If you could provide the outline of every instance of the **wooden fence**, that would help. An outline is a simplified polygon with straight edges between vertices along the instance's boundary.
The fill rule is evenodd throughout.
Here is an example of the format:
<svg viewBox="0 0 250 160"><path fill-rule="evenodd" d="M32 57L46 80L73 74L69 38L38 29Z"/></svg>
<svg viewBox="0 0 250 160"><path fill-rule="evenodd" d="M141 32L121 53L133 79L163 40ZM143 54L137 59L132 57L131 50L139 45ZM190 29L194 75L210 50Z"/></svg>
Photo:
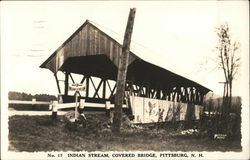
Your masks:
<svg viewBox="0 0 250 160"><path fill-rule="evenodd" d="M61 103L57 101L45 102L47 101L36 101L34 98L32 101L28 101L14 100L9 100L8 103L11 104L23 104L40 105L49 105L49 111L52 111L52 116L54 115L56 117L58 111L59 111L66 108L75 108L76 106L78 107L85 108L83 107L94 108L105 108L107 110L111 110L109 109L114 108L114 104L111 104L110 101L106 101L106 103L105 104L97 103L93 103L85 102L85 100L83 99L80 100L80 102L74 103ZM123 105L123 108L126 108L127 106L128 105ZM24 112L22 111L15 111L15 113L18 112ZM38 112L44 112L42 111L35 111Z"/></svg>

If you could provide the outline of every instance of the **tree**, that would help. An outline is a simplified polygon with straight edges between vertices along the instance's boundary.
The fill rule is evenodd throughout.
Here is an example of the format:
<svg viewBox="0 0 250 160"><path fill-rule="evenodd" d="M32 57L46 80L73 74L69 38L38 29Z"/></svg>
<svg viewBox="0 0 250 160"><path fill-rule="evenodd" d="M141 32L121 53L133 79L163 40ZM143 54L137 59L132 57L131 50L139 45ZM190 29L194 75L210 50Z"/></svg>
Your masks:
<svg viewBox="0 0 250 160"><path fill-rule="evenodd" d="M225 81L224 85L223 104L223 109L226 114L230 111L232 104L232 87L235 76L238 73L240 65L240 57L238 53L240 47L240 43L232 40L232 38L229 31L229 27L227 23L220 25L220 27L216 28L216 32L218 37L218 45L216 48L216 52L218 56L218 61L217 61L219 68L223 70Z"/></svg>

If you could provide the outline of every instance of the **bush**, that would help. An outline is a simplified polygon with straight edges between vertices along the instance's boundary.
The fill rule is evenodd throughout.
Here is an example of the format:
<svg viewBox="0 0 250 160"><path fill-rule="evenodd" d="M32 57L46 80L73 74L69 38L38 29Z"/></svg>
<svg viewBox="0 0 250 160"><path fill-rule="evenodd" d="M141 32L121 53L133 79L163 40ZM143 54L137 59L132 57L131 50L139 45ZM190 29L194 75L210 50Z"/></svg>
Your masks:
<svg viewBox="0 0 250 160"><path fill-rule="evenodd" d="M232 139L237 140L241 139L241 118L240 114L234 114L226 115L216 114L211 116L209 116L203 115L200 121L200 128L199 128L201 132L204 136L207 136L212 138L214 135L215 134L226 134L229 139Z"/></svg>
<svg viewBox="0 0 250 160"><path fill-rule="evenodd" d="M200 128L203 133L204 134L212 138L214 134L222 133L223 134L227 134L228 139L241 139L241 97L232 97L232 105L230 109L228 114L226 114L222 108L223 104L223 99L222 97L214 99L212 98L207 99L204 104L205 108L205 112L202 116L201 120L200 121Z"/></svg>

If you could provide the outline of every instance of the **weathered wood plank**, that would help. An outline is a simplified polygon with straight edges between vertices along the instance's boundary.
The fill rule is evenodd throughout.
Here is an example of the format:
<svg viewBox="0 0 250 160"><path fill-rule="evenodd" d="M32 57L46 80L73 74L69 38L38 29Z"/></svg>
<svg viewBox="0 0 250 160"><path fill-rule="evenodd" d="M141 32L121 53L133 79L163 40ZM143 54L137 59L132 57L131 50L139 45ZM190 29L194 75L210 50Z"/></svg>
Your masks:
<svg viewBox="0 0 250 160"><path fill-rule="evenodd" d="M77 34L75 40L75 51L77 56L80 56L80 50L79 43L80 45L79 40L80 42L79 36L81 35Z"/></svg>
<svg viewBox="0 0 250 160"><path fill-rule="evenodd" d="M82 35L83 41L83 54L84 52L83 56L86 56L87 54L88 49L87 51L88 47L87 44L88 46L87 37L87 28L83 28L82 33L83 31L83 37Z"/></svg>
<svg viewBox="0 0 250 160"><path fill-rule="evenodd" d="M85 56L84 47L84 35L83 30L85 29L82 29L80 33L80 47L79 45L80 49L80 54L81 56Z"/></svg>
<svg viewBox="0 0 250 160"><path fill-rule="evenodd" d="M89 78L91 77L87 76L86 77L86 97L89 97Z"/></svg>
<svg viewBox="0 0 250 160"><path fill-rule="evenodd" d="M59 94L61 94L61 90L59 85L58 76L57 78L57 73L54 73L55 78L58 90Z"/></svg>
<svg viewBox="0 0 250 160"><path fill-rule="evenodd" d="M106 81L108 80L104 79L103 82L103 87L102 94L102 98L105 99L106 97Z"/></svg>
<svg viewBox="0 0 250 160"><path fill-rule="evenodd" d="M102 34L100 33L99 32L100 43L99 50L100 54L107 54L105 53L106 51L105 44L105 40Z"/></svg>
<svg viewBox="0 0 250 160"><path fill-rule="evenodd" d="M99 46L98 33L97 29L96 31L95 29L95 37L94 35L95 39L95 52L94 52L97 56L99 53L98 48Z"/></svg>
<svg viewBox="0 0 250 160"><path fill-rule="evenodd" d="M65 80L64 84L65 82L64 95L68 96L66 95L68 95L68 91L69 81L68 82L69 77L69 73L67 71L65 74Z"/></svg>
<svg viewBox="0 0 250 160"><path fill-rule="evenodd" d="M100 32L98 32L98 54L103 54L101 50L101 38L102 38L100 34Z"/></svg>
<svg viewBox="0 0 250 160"><path fill-rule="evenodd" d="M113 58L113 42L109 41L109 57L111 61L115 60Z"/></svg>
<svg viewBox="0 0 250 160"><path fill-rule="evenodd" d="M79 102L75 103L67 103L57 104L58 109L72 108L76 106L75 105L79 106ZM105 104L101 103L93 103L85 102L84 105L85 107L98 108L96 107L100 108L104 108L106 107ZM114 104L110 104L110 106L109 104L110 108L114 108ZM126 104L123 104L122 108L123 106L123 108L127 108Z"/></svg>
<svg viewBox="0 0 250 160"><path fill-rule="evenodd" d="M90 55L95 55L95 32L90 26Z"/></svg>
<svg viewBox="0 0 250 160"><path fill-rule="evenodd" d="M86 25L86 30L87 28L86 33L87 37L86 38L87 44L86 48L87 46L86 55L86 56L89 55L91 54L89 54L90 50L90 42L91 44L90 39L90 31L89 27L90 29L89 25Z"/></svg>
<svg viewBox="0 0 250 160"><path fill-rule="evenodd" d="M93 29L92 34L93 32L93 43L92 41L93 45L93 55L97 55L97 49L96 51L97 47L97 35L95 34L97 34L96 30Z"/></svg>
<svg viewBox="0 0 250 160"><path fill-rule="evenodd" d="M93 96L95 98L97 94L98 96L99 97L100 97L98 93L99 90L103 82L102 78L98 85L98 87L97 87Z"/></svg>
<svg viewBox="0 0 250 160"><path fill-rule="evenodd" d="M106 37L105 38L105 53L109 58L111 61L110 51L110 47L111 49L110 43Z"/></svg>
<svg viewBox="0 0 250 160"><path fill-rule="evenodd" d="M82 29L79 33L79 56L82 56L83 55L82 50L82 44L83 46L82 42L83 44L82 33Z"/></svg>

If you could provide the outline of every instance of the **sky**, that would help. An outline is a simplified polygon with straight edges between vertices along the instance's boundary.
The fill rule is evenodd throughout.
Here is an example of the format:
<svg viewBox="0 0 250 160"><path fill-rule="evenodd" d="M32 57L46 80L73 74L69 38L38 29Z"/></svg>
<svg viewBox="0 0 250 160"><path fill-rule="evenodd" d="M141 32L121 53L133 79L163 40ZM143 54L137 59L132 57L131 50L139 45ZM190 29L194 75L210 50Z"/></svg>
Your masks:
<svg viewBox="0 0 250 160"><path fill-rule="evenodd" d="M233 95L241 95L246 93L249 86L248 76L249 70L248 66L249 52L249 6L247 1L158 1L154 2L150 1L73 1L69 2L65 1L53 1L35 2L29 1L17 2L3 1L1 5L1 85L8 91L16 91L34 94L41 94L43 93L57 95L58 93L55 80L51 71L39 67L70 35L88 19L96 23L101 26L108 28L113 32L123 37L129 12L129 8L135 7L136 11L132 41L139 44L144 48L150 52L150 54L135 53L146 60L167 69L201 84L212 90L214 94L223 94L223 86L217 82L225 82L222 70L216 69L216 63L213 61L216 57L214 50L217 43L215 28L226 22L229 24L231 36L233 40L240 42L241 46L239 53L241 57L241 67L239 72L233 85Z"/></svg>

